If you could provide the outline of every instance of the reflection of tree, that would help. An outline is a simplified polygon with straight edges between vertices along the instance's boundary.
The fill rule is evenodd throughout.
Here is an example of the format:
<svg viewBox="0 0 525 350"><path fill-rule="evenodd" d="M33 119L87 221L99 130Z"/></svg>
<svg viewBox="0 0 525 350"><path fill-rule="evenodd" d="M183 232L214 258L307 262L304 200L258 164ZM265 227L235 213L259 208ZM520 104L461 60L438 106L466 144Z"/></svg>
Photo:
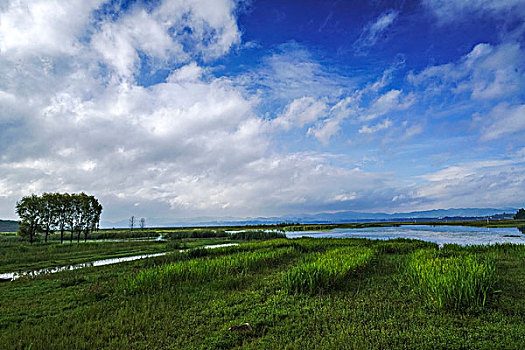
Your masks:
<svg viewBox="0 0 525 350"><path fill-rule="evenodd" d="M521 231L521 233L525 234L525 226L521 226L517 228Z"/></svg>

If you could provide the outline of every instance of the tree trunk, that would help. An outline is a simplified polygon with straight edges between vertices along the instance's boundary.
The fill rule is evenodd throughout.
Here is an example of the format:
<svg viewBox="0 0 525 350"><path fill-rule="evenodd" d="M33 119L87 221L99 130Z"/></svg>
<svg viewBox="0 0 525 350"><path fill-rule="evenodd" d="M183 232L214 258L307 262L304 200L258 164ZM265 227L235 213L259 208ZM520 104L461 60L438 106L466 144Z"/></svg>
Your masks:
<svg viewBox="0 0 525 350"><path fill-rule="evenodd" d="M60 236L61 244L63 243L64 233L64 225L61 225L61 234Z"/></svg>
<svg viewBox="0 0 525 350"><path fill-rule="evenodd" d="M80 241L80 238L81 230L80 228L77 232L77 243L81 242Z"/></svg>
<svg viewBox="0 0 525 350"><path fill-rule="evenodd" d="M73 242L74 228L75 227L71 226L71 230L70 243L71 243Z"/></svg>
<svg viewBox="0 0 525 350"><path fill-rule="evenodd" d="M46 227L45 242L47 243L48 241L48 237L50 229L48 224Z"/></svg>
<svg viewBox="0 0 525 350"><path fill-rule="evenodd" d="M84 232L84 242L87 242L87 238L89 231L87 228Z"/></svg>
<svg viewBox="0 0 525 350"><path fill-rule="evenodd" d="M31 223L30 232L30 244L33 244L34 226L35 227L34 223Z"/></svg>

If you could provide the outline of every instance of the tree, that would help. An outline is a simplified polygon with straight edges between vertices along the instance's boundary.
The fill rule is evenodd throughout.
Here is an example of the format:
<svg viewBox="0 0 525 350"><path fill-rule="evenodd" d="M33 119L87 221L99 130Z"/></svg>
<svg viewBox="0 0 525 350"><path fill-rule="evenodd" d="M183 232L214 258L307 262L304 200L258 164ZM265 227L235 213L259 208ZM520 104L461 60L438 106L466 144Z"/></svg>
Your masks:
<svg viewBox="0 0 525 350"><path fill-rule="evenodd" d="M70 195L67 193L62 194L58 193L53 194L54 198L56 213L56 224L60 231L60 237L61 243L63 243L64 233L68 218L69 211Z"/></svg>
<svg viewBox="0 0 525 350"><path fill-rule="evenodd" d="M45 232L45 241L47 244L49 234L51 229L56 225L57 217L56 219L57 207L56 198L54 194L49 193L45 193L39 199L40 203L39 208L40 212L41 224L42 228L44 228Z"/></svg>
<svg viewBox="0 0 525 350"><path fill-rule="evenodd" d="M81 242L80 241L80 237L81 233L86 231L89 224L90 218L90 198L83 192L74 196L76 196L77 204L77 218L78 216L77 225L77 243ZM85 236L87 239L87 235L85 232Z"/></svg>
<svg viewBox="0 0 525 350"><path fill-rule="evenodd" d="M140 221L140 227L142 231L144 230L145 226L146 219L145 218L141 218Z"/></svg>
<svg viewBox="0 0 525 350"><path fill-rule="evenodd" d="M72 242L75 232L77 233L77 242L80 242L80 236L83 232L85 241L89 233L98 228L99 223L102 210L102 206L94 196L90 196L82 192L78 194L43 193L41 197L34 195L24 197L17 203L16 210L20 218L19 228L19 235L29 237L30 242L32 243L38 231L42 229L45 233L45 241L47 242L50 232L56 229L60 229L60 238L62 244L64 239L64 231L68 228L71 233L70 241Z"/></svg>
<svg viewBox="0 0 525 350"><path fill-rule="evenodd" d="M135 221L135 217L133 216L131 216L129 220L130 229L132 232L134 227Z"/></svg>
<svg viewBox="0 0 525 350"><path fill-rule="evenodd" d="M90 231L97 229L99 223L102 210L102 206L94 196L88 196L86 200L87 202L86 224L84 228L84 241L87 241L87 237Z"/></svg>
<svg viewBox="0 0 525 350"><path fill-rule="evenodd" d="M524 208L520 208L522 209L519 209L514 217L515 220L525 220L525 210Z"/></svg>
<svg viewBox="0 0 525 350"><path fill-rule="evenodd" d="M30 243L32 244L34 240L36 234L40 223L41 205L40 198L33 194L31 196L27 196L22 198L16 205L16 212L20 219L19 228L19 234L22 236L29 236Z"/></svg>

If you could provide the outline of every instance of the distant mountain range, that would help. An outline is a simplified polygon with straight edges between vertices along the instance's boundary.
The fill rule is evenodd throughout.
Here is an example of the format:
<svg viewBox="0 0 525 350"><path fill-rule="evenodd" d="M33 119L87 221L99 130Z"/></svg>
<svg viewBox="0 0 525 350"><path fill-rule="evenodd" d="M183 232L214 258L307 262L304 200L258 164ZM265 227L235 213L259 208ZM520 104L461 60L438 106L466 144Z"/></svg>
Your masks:
<svg viewBox="0 0 525 350"><path fill-rule="evenodd" d="M17 221L9 220L0 220L0 232L17 232L18 230L18 223Z"/></svg>
<svg viewBox="0 0 525 350"><path fill-rule="evenodd" d="M169 227L192 226L222 226L245 225L272 224L284 222L309 224L310 223L334 223L355 222L378 221L397 221L431 219L434 220L442 218L483 218L506 213L505 218L512 218L518 209L512 208L455 208L453 209L441 209L390 214L384 213L368 213L352 211L345 211L333 213L303 214L305 215L289 215L278 217L249 217L245 218L235 217L201 217L182 219L147 218L146 223L146 227ZM106 228L117 227L128 227L128 219L115 222L102 222L100 226ZM500 220L503 216L499 215Z"/></svg>

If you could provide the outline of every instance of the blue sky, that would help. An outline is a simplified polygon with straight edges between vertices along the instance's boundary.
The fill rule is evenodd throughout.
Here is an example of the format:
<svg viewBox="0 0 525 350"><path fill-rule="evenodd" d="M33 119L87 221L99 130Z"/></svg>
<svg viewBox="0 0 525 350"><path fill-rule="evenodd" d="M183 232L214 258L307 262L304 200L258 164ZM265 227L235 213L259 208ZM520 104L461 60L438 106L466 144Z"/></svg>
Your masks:
<svg viewBox="0 0 525 350"><path fill-rule="evenodd" d="M525 194L525 3L521 1L455 1L433 0L411 1L240 1L226 0L136 1L74 0L66 2L46 0L6 0L0 6L0 218L14 218L14 203L25 194L53 191L87 192L101 198L106 223L133 215L174 221L188 217L267 216L349 210L372 212L391 212L464 207L523 207Z"/></svg>

